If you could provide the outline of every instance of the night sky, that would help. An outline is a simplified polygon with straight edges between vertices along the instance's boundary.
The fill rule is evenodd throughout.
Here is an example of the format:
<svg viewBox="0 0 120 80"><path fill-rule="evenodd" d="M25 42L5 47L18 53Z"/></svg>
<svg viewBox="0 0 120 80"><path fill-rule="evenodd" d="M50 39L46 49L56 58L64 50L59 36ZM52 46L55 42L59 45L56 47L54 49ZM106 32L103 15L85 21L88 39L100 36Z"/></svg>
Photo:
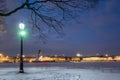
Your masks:
<svg viewBox="0 0 120 80"><path fill-rule="evenodd" d="M64 35L57 35L57 33L53 32L52 31L49 35L48 33L47 36L46 40L44 40L44 42L39 39L38 34L38 33L33 30L32 31L31 24L27 23L29 22L29 18L27 15L30 13L26 11L19 11L16 13L10 16L5 18L5 22L4 27L6 31L4 32L0 32L0 52L5 54L8 55L16 56L20 51L20 39L17 33L18 33L18 25L20 21L24 21L25 25L26 23L26 28L28 32L28 34L24 40L24 54L27 55L36 55L39 49L41 49L44 56L45 55L54 55L54 54L70 56L75 56L77 52L78 53L85 55L94 55L97 53L101 54L101 55L105 54L116 55L120 55L120 4L120 0L102 0L97 4L96 8L80 13L80 17L79 15L76 20L72 20L65 22L64 23L63 30L64 28ZM14 8L17 4L14 4L17 2L12 2L7 5L10 9ZM45 26L41 24L40 26Z"/></svg>

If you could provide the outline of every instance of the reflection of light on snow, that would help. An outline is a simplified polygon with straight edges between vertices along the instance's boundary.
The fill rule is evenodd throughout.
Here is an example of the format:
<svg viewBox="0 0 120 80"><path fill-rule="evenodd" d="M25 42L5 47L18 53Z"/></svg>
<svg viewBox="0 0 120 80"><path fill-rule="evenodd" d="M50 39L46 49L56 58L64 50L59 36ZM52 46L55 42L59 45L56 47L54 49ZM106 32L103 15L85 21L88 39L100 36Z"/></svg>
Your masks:
<svg viewBox="0 0 120 80"><path fill-rule="evenodd" d="M41 55L38 59L40 62L43 57L44 56L42 56Z"/></svg>

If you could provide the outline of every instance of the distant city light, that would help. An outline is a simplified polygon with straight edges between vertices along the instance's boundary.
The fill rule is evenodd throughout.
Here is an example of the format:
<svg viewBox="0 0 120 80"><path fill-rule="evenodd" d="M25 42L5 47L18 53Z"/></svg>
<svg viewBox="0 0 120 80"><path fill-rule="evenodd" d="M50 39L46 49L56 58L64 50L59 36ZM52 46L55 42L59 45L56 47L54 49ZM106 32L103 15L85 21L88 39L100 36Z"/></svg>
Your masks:
<svg viewBox="0 0 120 80"><path fill-rule="evenodd" d="M104 55L107 57L110 55L106 54Z"/></svg>
<svg viewBox="0 0 120 80"><path fill-rule="evenodd" d="M83 55L79 53L76 54L77 57L81 57Z"/></svg>
<svg viewBox="0 0 120 80"><path fill-rule="evenodd" d="M24 57L25 57L25 55L21 55Z"/></svg>
<svg viewBox="0 0 120 80"><path fill-rule="evenodd" d="M53 56L57 57L59 55L56 54Z"/></svg>

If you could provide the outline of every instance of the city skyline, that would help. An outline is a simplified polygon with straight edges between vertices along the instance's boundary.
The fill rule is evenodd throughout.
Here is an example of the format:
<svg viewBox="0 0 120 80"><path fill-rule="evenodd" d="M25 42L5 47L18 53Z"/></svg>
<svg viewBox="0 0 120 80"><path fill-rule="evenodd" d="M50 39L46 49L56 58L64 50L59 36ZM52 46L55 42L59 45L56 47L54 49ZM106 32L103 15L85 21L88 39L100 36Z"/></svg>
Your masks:
<svg viewBox="0 0 120 80"><path fill-rule="evenodd" d="M96 6L96 8L85 11L82 14L81 12L79 17L75 20L70 20L64 23L63 29L64 34L62 35L58 35L57 33L53 32L48 33L44 32L46 35L47 33L47 40L45 40L45 43L39 39L39 33L36 33L32 31L32 28L28 22L29 18L28 16L25 16L30 13L24 11L24 10L20 12L14 13L16 14L5 18L5 22L4 26L5 32L0 32L0 52L3 53L10 55L16 55L20 53L20 49L19 44L20 46L19 38L17 33L18 29L18 24L22 21L25 23L27 31L28 31L28 35L24 40L24 54L27 55L36 55L39 49L46 55L51 55L58 54L62 55L62 54L74 56L77 52L84 55L93 55L97 53L102 54L119 55L120 53L120 28L120 11L119 7L120 7L119 3L120 1L118 0L107 0L103 1L100 1ZM11 8L15 6L17 5L11 5L15 3L10 3L12 4L7 5ZM40 26L44 26L42 23Z"/></svg>

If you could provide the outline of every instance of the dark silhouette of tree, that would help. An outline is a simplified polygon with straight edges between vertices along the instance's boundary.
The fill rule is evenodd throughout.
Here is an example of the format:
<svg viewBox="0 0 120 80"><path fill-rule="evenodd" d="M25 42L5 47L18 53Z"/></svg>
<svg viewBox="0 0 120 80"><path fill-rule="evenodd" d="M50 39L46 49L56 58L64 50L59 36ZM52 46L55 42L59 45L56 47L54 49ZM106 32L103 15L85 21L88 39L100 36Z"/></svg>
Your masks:
<svg viewBox="0 0 120 80"><path fill-rule="evenodd" d="M62 21L67 20L74 18L80 13L82 12L80 11L86 10L92 8L96 7L95 6L98 2L98 0L18 0L21 1L19 6L14 9L10 11L7 11L5 7L5 0L0 0L0 16L4 17L9 16L19 11L24 9L25 10L29 11L31 14L31 20L33 27L37 28L41 33L41 26L40 28L39 23L43 22L47 25L49 29L53 29L54 30L58 33L60 33L62 29Z"/></svg>

